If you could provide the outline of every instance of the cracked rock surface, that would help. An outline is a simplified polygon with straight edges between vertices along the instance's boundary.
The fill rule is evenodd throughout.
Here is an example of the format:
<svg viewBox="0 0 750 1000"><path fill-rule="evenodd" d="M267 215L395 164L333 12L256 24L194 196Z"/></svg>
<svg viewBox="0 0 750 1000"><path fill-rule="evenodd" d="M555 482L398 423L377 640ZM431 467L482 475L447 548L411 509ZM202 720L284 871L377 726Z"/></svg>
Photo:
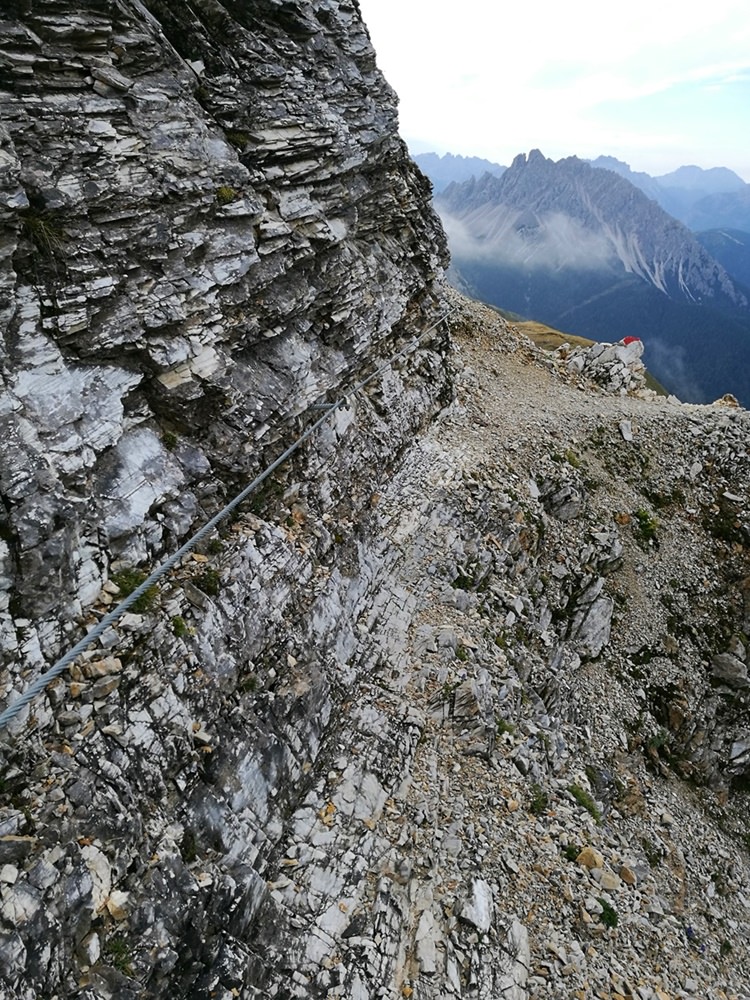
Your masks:
<svg viewBox="0 0 750 1000"><path fill-rule="evenodd" d="M18 3L0 29L0 358L2 434L0 563L1 695L6 704L133 585L132 571L150 569L315 419L309 406L331 400L451 309L449 320L355 395L226 523L110 629L3 734L0 792L0 976L10 1000L173 998L560 1000L748 1000L750 896L747 816L750 599L747 412L729 404L687 407L643 391L638 349L612 345L577 362L539 352L490 311L437 284L445 249L422 182L396 134L394 96L380 76L356 4L341 0L233 4L122 0L110 5L49 0L43 9Z"/></svg>
<svg viewBox="0 0 750 1000"><path fill-rule="evenodd" d="M694 406L606 393L517 337L494 313L446 292L458 311L452 317L457 398L368 495L312 512L309 497L376 412L377 397L356 402L357 420L291 470L264 508L238 518L213 550L187 558L147 610L128 616L111 651L93 650L35 706L35 718L7 747L1 851L2 953L15 996L177 996L573 998L746 998L750 880L745 825L747 564L747 412L727 406ZM573 517L545 504L546 480L574 485L581 501ZM207 566L219 574L218 592L204 591ZM623 418L632 422L632 442L618 431Z"/></svg>
<svg viewBox="0 0 750 1000"><path fill-rule="evenodd" d="M38 634L42 655L52 656L67 642L66 623L81 615L116 571L154 561L295 439L310 408L353 383L438 318L441 306L433 284L445 260L444 236L429 205L430 187L409 158L396 129L395 96L380 74L356 5L346 0L233 4L121 0L111 4L46 0L43 5L13 4L0 23L0 426L6 457L0 468L0 632L6 645L29 645L13 622L45 620ZM396 450L446 387L438 358L407 415L394 422Z"/></svg>

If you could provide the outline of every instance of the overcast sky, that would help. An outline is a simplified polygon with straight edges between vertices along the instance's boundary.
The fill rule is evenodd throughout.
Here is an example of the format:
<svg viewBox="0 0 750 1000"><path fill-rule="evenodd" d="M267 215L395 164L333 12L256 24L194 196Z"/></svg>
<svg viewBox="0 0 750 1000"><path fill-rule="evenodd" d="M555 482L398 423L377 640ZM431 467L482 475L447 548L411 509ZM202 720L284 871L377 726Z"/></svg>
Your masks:
<svg viewBox="0 0 750 1000"><path fill-rule="evenodd" d="M729 167L750 183L750 3L746 0L632 0L614 6L603 0L523 0L495 4L487 0L464 0L446 5L433 0L359 0L377 53L379 66L400 97L401 133L415 153L431 150L482 156L508 166L516 154L538 148L548 157L612 155L655 176L686 164Z"/></svg>

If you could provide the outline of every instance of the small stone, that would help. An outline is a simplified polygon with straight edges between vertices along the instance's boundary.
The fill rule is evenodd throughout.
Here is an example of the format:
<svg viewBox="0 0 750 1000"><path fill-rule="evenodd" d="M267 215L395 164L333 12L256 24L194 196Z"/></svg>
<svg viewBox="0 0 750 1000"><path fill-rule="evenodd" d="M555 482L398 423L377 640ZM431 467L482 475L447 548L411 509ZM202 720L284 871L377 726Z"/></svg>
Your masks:
<svg viewBox="0 0 750 1000"><path fill-rule="evenodd" d="M95 964L99 959L101 951L99 935L93 931L83 939L79 948L79 954L84 965L90 966Z"/></svg>
<svg viewBox="0 0 750 1000"><path fill-rule="evenodd" d="M577 857L576 862L580 865L589 869L599 868L603 868L604 860L602 854L594 848L588 846L583 848Z"/></svg>
<svg viewBox="0 0 750 1000"><path fill-rule="evenodd" d="M79 725L82 721L79 713L72 711L63 711L57 715L57 721L60 727L65 727Z"/></svg>
<svg viewBox="0 0 750 1000"><path fill-rule="evenodd" d="M43 891L55 884L60 877L60 872L54 864L49 861L42 858L33 866L28 875L29 882L37 888Z"/></svg>
<svg viewBox="0 0 750 1000"><path fill-rule="evenodd" d="M599 884L602 889L608 892L611 892L620 889L622 884L619 876L606 870L601 872L601 875L599 879Z"/></svg>
<svg viewBox="0 0 750 1000"><path fill-rule="evenodd" d="M636 885L638 880L636 872L630 867L624 864L620 869L619 875L623 882L631 886Z"/></svg>
<svg viewBox="0 0 750 1000"><path fill-rule="evenodd" d="M750 686L747 667L736 657L729 653L716 654L712 659L712 673L714 678L735 688L746 688Z"/></svg>
<svg viewBox="0 0 750 1000"><path fill-rule="evenodd" d="M11 885L15 883L18 878L19 874L18 868L10 864L5 864L0 870L0 882Z"/></svg>
<svg viewBox="0 0 750 1000"><path fill-rule="evenodd" d="M95 699L100 699L106 697L114 690L119 687L120 681L120 677L103 677L96 681L93 687L93 694Z"/></svg>
<svg viewBox="0 0 750 1000"><path fill-rule="evenodd" d="M494 905L492 890L486 881L479 879L473 879L472 884L471 895L463 903L460 908L459 915L463 921L472 925L482 933L487 933L492 924Z"/></svg>
<svg viewBox="0 0 750 1000"><path fill-rule="evenodd" d="M38 842L37 838L28 836L8 835L4 836L0 836L0 864L9 864L13 862L21 862L26 858Z"/></svg>
<svg viewBox="0 0 750 1000"><path fill-rule="evenodd" d="M93 661L83 664L82 669L83 675L88 678L99 678L115 674L120 673L122 669L122 663L120 659L116 657L106 657L101 659Z"/></svg>
<svg viewBox="0 0 750 1000"><path fill-rule="evenodd" d="M113 890L107 899L105 905L110 915L117 921L125 920L127 916L127 906L129 898L129 893L119 890Z"/></svg>

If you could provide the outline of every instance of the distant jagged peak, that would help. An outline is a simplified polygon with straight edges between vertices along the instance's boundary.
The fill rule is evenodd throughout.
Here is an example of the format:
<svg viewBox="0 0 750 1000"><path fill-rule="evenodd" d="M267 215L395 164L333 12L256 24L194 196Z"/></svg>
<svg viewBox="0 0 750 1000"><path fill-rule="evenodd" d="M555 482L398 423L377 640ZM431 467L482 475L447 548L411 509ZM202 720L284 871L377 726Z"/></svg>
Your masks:
<svg viewBox="0 0 750 1000"><path fill-rule="evenodd" d="M472 176L464 181L454 181L449 184L441 191L436 190L437 200L450 202L455 198L460 205L480 205L495 200L501 188L502 178L488 173ZM510 171L506 170L503 177Z"/></svg>
<svg viewBox="0 0 750 1000"><path fill-rule="evenodd" d="M654 208L648 198L628 181L614 172L594 169L587 161L571 156L555 161L547 157L538 149L533 149L528 153L519 153L501 177L485 176L463 184L450 185L436 200L452 210L466 211L487 203L502 203L524 209L532 207L535 211L562 210L583 222L596 221L622 211L625 204L632 213L634 203L643 212L649 212Z"/></svg>
<svg viewBox="0 0 750 1000"><path fill-rule="evenodd" d="M670 214L694 230L734 226L750 229L750 208L750 186L732 170L724 167L703 168L693 165L682 166L671 172L658 176L632 171L628 165L610 156L601 156L590 162L593 167L616 172L638 187Z"/></svg>
<svg viewBox="0 0 750 1000"><path fill-rule="evenodd" d="M683 165L672 171L658 175L653 175L643 171L635 171L628 163L610 155L601 155L593 159L586 160L593 168L607 169L619 174L639 186L667 188L676 188L705 194L740 191L747 186L744 180L731 169L724 167L703 168L696 165Z"/></svg>
<svg viewBox="0 0 750 1000"><path fill-rule="evenodd" d="M422 170L430 179L437 194L453 183L462 183L488 174L494 176L500 176L507 168L495 162L476 156L465 156L461 154L428 152L417 154L413 157L415 161Z"/></svg>
<svg viewBox="0 0 750 1000"><path fill-rule="evenodd" d="M650 196L655 197L658 190L658 182L647 172L633 170L629 164L610 155L601 155L596 158L587 161L593 168L609 170L620 175L638 187Z"/></svg>
<svg viewBox="0 0 750 1000"><path fill-rule="evenodd" d="M599 155L598 158L587 160L592 166L605 169L610 169L616 172L624 175L628 175L634 172L629 164L611 155Z"/></svg>
<svg viewBox="0 0 750 1000"><path fill-rule="evenodd" d="M445 165L450 164L485 164L498 170L502 171L507 168L487 159L473 155L466 156L462 154L456 154L448 152L442 154L435 152L427 152L414 155L415 162L437 162Z"/></svg>

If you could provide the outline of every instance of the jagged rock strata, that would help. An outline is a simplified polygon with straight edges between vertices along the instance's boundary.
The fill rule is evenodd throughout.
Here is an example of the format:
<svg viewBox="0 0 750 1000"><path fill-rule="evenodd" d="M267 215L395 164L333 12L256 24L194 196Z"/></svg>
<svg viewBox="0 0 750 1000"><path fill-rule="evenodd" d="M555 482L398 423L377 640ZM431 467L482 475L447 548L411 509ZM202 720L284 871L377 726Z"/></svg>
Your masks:
<svg viewBox="0 0 750 1000"><path fill-rule="evenodd" d="M750 613L747 555L748 414L735 407L690 407L596 391L561 359L543 357L490 313L446 294L452 305L459 398L430 429L426 418L451 397L440 334L370 385L223 531L197 552L41 697L5 738L0 803L0 944L5 992L12 997L152 997L505 998L638 996L642 1000L742 997L750 975L747 948L750 887L742 808L750 758L745 677ZM99 615L119 596L108 567L166 548L288 434L270 416L299 414L296 392L309 402L426 325L444 299L429 283L440 245L412 195L395 212L398 240L365 215L371 259L383 265L335 329L311 328L255 341L245 328L257 311L295 324L341 293L342 261L356 274L355 235L311 255L301 284L284 233L266 298L244 298L254 268L216 291L221 328L187 359L161 366L140 338L79 358L51 322L49 370L73 372L89 396L140 379L109 444L83 468L117 470L121 500L100 499L91 559L101 571L89 595ZM70 537L88 481L61 465L65 454L27 433L8 466L18 490L4 547L9 592L28 598L14 573L20 537L83 604ZM371 58L352 6L258 5L279 60L264 60L252 85L272 89L306 46L314 53L342 25L365 64ZM12 607L6 692L61 646L56 614L25 619ZM7 362L17 421L47 434L32 391L16 396L17 378L36 365ZM58 550L37 524L28 495L59 519L60 495L71 505ZM126 95L137 75L121 60L90 75L101 87ZM144 471L166 484L167 500L128 496ZM280 137L274 183L282 188L296 161ZM169 51L148 18L140 26L152 54ZM208 15L191 27L190 46L207 44ZM386 126L369 151L402 149ZM89 24L88 46L108 30L104 19ZM408 164L392 167L418 195ZM182 503L186 467L198 483ZM84 30L71 12L58 31ZM321 36L309 15L328 13ZM190 61L215 66L191 46ZM169 30L168 6L153 7ZM211 6L223 33L232 26Z"/></svg>
<svg viewBox="0 0 750 1000"><path fill-rule="evenodd" d="M59 623L91 604L113 566L143 563L167 549L206 511L294 437L295 419L436 318L440 309L430 286L444 254L442 233L427 205L429 192L396 133L395 97L377 70L364 26L352 3L220 5L121 2L107 7L51 2L3 22L0 49L0 199L3 233L0 251L1 417L7 458L0 475L4 528L2 613L13 597L15 619L49 617L43 652L60 647ZM6 615L3 634L14 629Z"/></svg>

